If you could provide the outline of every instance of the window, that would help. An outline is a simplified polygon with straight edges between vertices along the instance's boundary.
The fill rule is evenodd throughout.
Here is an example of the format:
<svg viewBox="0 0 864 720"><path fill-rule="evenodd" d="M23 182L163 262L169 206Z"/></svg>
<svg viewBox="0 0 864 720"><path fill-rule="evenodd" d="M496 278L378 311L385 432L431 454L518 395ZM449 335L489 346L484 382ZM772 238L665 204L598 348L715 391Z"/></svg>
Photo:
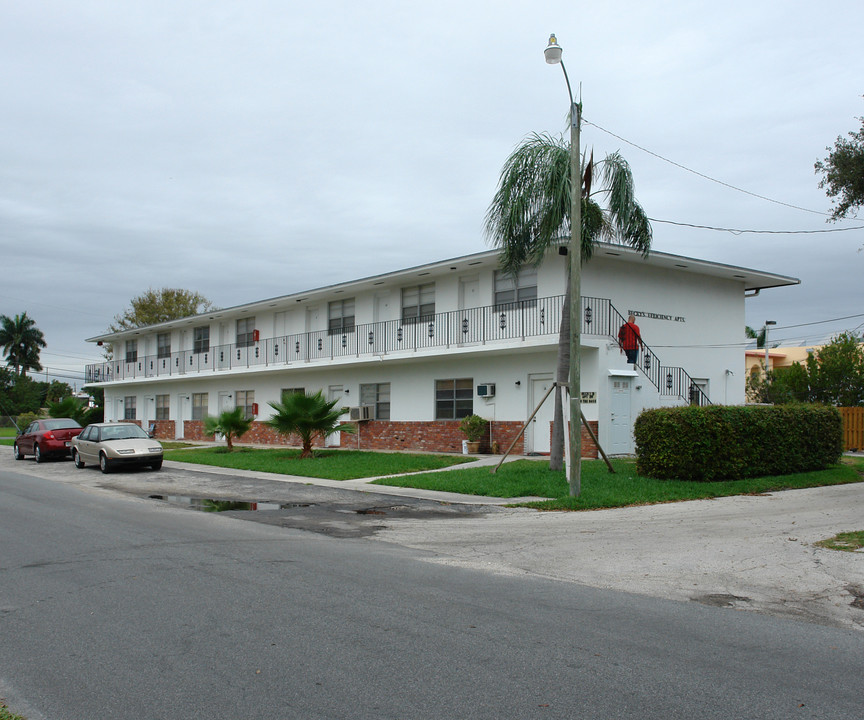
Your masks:
<svg viewBox="0 0 864 720"><path fill-rule="evenodd" d="M208 393L193 393L191 397L192 403L192 420L203 420L208 414Z"/></svg>
<svg viewBox="0 0 864 720"><path fill-rule="evenodd" d="M382 420L390 420L390 383L378 383L376 384L360 384L360 404L372 406L375 408L375 419Z"/></svg>
<svg viewBox="0 0 864 720"><path fill-rule="evenodd" d="M248 419L254 419L254 391L235 391L235 407L240 407L244 408L245 416Z"/></svg>
<svg viewBox="0 0 864 720"><path fill-rule="evenodd" d="M473 378L462 378L464 379L436 380L436 398L435 419L460 419L469 415L473 414Z"/></svg>
<svg viewBox="0 0 864 720"><path fill-rule="evenodd" d="M354 298L344 299L346 300L333 301L328 304L328 324L329 334L333 335L347 333L353 331L355 326L355 311L354 307L355 303Z"/></svg>
<svg viewBox="0 0 864 720"><path fill-rule="evenodd" d="M171 337L170 333L159 333L157 336L157 358L169 358L171 354Z"/></svg>
<svg viewBox="0 0 864 720"><path fill-rule="evenodd" d="M194 353L205 353L210 350L209 341L210 330L209 326L202 326L194 329L193 350Z"/></svg>
<svg viewBox="0 0 864 720"><path fill-rule="evenodd" d="M137 361L137 340L129 340L125 342L125 363L132 363Z"/></svg>
<svg viewBox="0 0 864 720"><path fill-rule="evenodd" d="M254 344L255 317L245 318L246 319L237 320L236 325L236 345L238 348L243 347L248 347Z"/></svg>
<svg viewBox="0 0 864 720"><path fill-rule="evenodd" d="M156 395L155 400L156 407L155 410L155 420L169 420L169 395L165 394L163 395Z"/></svg>
<svg viewBox="0 0 864 720"><path fill-rule="evenodd" d="M407 323L431 320L435 312L435 283L428 283L417 286L402 289L402 322Z"/></svg>
<svg viewBox="0 0 864 720"><path fill-rule="evenodd" d="M124 420L136 420L136 396L126 396L124 399Z"/></svg>
<svg viewBox="0 0 864 720"><path fill-rule="evenodd" d="M495 270L495 295L494 299L495 305L500 305L525 301L536 301L537 295L537 269L533 267L524 267L514 276L499 270Z"/></svg>
<svg viewBox="0 0 864 720"><path fill-rule="evenodd" d="M297 394L305 394L305 388L301 387L297 387L293 388L282 388L280 395L283 403L286 397L290 395Z"/></svg>

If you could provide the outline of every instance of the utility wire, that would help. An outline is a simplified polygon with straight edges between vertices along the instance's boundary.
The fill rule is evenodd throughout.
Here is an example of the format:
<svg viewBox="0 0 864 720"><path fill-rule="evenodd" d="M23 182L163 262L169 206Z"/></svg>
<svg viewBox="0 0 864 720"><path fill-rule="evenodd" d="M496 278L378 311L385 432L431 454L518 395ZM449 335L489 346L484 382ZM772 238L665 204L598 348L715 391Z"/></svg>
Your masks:
<svg viewBox="0 0 864 720"><path fill-rule="evenodd" d="M651 218L647 219L652 222L669 224L679 226L718 231L728 232L736 235L748 233L759 234L783 234L787 235L806 234L814 234L840 232L855 230L863 230L864 226L859 226L843 228L836 228L816 230L805 230L793 231L771 230L738 229L718 227Z"/></svg>
<svg viewBox="0 0 864 720"><path fill-rule="evenodd" d="M717 179L692 169L628 140L594 123L587 120L583 116L582 120L586 125L590 125L607 134L625 143L674 166L707 180L728 188L772 203L806 212L823 216L830 217L830 213L813 210L767 197L741 188Z"/></svg>

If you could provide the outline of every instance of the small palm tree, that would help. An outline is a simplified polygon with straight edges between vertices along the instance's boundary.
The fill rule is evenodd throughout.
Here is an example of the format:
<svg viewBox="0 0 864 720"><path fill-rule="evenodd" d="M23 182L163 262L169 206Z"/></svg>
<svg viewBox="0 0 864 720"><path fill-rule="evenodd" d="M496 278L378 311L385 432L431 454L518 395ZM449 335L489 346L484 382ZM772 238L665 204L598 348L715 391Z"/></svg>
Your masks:
<svg viewBox="0 0 864 720"><path fill-rule="evenodd" d="M19 376L24 377L29 369L39 371L43 368L39 362L40 349L46 347L43 333L35 326L35 322L25 312L20 315L16 315L14 319L4 315L0 315L0 345L5 354L5 358Z"/></svg>
<svg viewBox="0 0 864 720"><path fill-rule="evenodd" d="M301 439L302 445L301 459L314 457L312 450L312 442L317 435L323 438L336 431L355 432L355 427L350 424L340 423L339 418L342 409L334 409L339 400L327 401L320 390L314 394L294 393L283 396L281 403L269 403L275 414L266 423L280 434L287 435L297 434Z"/></svg>
<svg viewBox="0 0 864 720"><path fill-rule="evenodd" d="M204 421L204 431L206 435L212 435L219 433L225 437L228 452L233 452L233 439L239 439L252 427L253 419L245 417L245 410L242 406L231 410L226 410L217 417L207 416Z"/></svg>
<svg viewBox="0 0 864 720"><path fill-rule="evenodd" d="M82 425L88 424L91 413L89 408L80 400L71 395L56 402L49 403L48 408L48 415L53 418L69 418L73 419Z"/></svg>

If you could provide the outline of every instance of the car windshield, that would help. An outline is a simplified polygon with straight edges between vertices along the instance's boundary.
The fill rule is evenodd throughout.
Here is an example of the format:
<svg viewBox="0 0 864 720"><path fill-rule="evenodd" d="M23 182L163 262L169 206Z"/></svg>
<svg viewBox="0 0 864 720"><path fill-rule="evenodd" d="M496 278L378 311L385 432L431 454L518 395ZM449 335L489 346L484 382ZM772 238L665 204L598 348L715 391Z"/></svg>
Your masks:
<svg viewBox="0 0 864 720"><path fill-rule="evenodd" d="M81 428L81 425L77 422L71 419L52 419L44 421L44 426L46 430L75 429Z"/></svg>
<svg viewBox="0 0 864 720"><path fill-rule="evenodd" d="M134 439L142 438L146 439L149 437L145 431L138 426L133 424L125 424L121 426L115 426L103 427L101 433L101 440L104 441Z"/></svg>

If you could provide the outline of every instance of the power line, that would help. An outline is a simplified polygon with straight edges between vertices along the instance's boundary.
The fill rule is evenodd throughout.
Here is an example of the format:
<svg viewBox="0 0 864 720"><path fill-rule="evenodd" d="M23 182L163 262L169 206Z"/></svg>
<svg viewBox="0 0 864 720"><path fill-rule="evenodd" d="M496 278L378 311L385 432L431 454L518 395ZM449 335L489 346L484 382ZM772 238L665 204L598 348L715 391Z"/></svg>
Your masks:
<svg viewBox="0 0 864 720"><path fill-rule="evenodd" d="M665 220L653 218L648 218L649 221L653 222L693 228L727 232L738 235L747 233L760 234L782 234L786 235L807 234L814 234L840 232L855 230L864 230L864 226L859 226L844 228L836 228L816 230L804 230L794 231L772 230L736 229L710 226Z"/></svg>
<svg viewBox="0 0 864 720"><path fill-rule="evenodd" d="M781 201L749 191L717 179L692 169L626 139L594 123L587 120L583 116L582 120L586 125L590 125L607 134L619 140L648 154L672 165L702 178L733 190L776 204L798 210L827 217L830 217L830 213L814 210Z"/></svg>

